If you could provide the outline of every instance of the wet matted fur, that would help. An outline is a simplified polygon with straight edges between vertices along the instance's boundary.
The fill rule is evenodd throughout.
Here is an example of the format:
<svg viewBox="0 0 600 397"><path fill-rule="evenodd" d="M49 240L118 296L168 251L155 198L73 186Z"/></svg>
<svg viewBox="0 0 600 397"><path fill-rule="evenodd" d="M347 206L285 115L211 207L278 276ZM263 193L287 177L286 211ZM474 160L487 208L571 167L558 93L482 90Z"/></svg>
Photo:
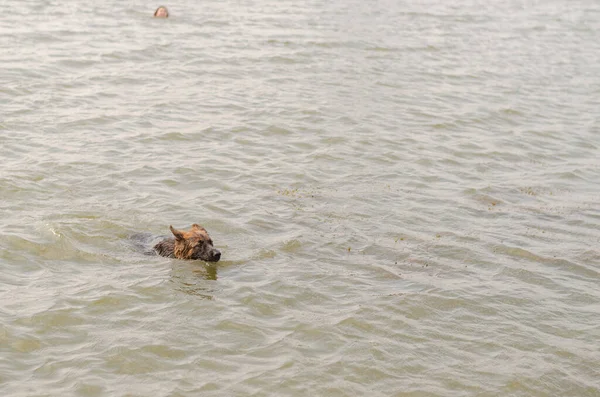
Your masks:
<svg viewBox="0 0 600 397"><path fill-rule="evenodd" d="M171 225L170 229L175 238L168 238L155 245L154 249L159 255L167 257L182 259L198 259L206 261L218 262L222 253L213 246L213 242L205 229L197 224L193 224L190 230L186 232L174 229Z"/></svg>

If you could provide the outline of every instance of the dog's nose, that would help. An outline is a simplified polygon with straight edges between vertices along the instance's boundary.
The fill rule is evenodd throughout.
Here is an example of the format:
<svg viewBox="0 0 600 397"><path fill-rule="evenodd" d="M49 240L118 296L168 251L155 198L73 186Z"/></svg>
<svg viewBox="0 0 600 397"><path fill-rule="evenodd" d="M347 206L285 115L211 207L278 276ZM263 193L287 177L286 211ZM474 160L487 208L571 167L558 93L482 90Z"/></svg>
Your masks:
<svg viewBox="0 0 600 397"><path fill-rule="evenodd" d="M219 261L219 260L221 256L221 252L219 250L215 249L212 252L212 256L214 259L214 261Z"/></svg>

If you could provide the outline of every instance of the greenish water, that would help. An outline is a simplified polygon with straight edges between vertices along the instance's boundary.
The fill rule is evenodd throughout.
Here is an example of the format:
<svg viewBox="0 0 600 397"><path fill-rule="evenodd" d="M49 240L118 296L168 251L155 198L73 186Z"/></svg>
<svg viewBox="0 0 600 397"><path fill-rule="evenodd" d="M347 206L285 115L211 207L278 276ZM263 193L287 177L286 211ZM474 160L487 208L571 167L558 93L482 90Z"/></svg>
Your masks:
<svg viewBox="0 0 600 397"><path fill-rule="evenodd" d="M256 1L173 2L168 20L151 19L155 6L142 2L20 2L8 0L0 28L0 396L443 396L599 396L600 338L600 112L600 4L593 1L392 2ZM182 229L202 223L223 255L218 264L146 256L130 237L136 233L169 234L169 224Z"/></svg>

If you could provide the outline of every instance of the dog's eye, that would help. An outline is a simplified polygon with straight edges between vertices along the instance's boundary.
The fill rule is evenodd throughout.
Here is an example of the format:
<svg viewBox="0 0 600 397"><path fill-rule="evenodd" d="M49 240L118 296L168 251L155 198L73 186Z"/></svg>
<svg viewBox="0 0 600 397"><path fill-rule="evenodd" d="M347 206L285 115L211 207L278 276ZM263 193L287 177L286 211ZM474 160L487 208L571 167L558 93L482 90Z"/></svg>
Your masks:
<svg viewBox="0 0 600 397"><path fill-rule="evenodd" d="M208 239L210 240L207 240L208 244L213 245L213 243L212 239Z"/></svg>

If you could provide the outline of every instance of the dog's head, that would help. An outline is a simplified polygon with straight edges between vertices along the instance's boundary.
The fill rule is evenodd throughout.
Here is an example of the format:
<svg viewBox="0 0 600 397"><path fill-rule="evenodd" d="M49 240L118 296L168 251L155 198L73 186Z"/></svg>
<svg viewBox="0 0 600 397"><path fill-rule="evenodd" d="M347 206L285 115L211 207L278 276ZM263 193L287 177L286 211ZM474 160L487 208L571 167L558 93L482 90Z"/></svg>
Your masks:
<svg viewBox="0 0 600 397"><path fill-rule="evenodd" d="M197 259L215 262L219 261L221 255L220 251L214 248L212 240L205 229L197 224L193 224L191 228L188 232L179 231L170 226L171 231L175 237L174 252L174 256L179 259Z"/></svg>

